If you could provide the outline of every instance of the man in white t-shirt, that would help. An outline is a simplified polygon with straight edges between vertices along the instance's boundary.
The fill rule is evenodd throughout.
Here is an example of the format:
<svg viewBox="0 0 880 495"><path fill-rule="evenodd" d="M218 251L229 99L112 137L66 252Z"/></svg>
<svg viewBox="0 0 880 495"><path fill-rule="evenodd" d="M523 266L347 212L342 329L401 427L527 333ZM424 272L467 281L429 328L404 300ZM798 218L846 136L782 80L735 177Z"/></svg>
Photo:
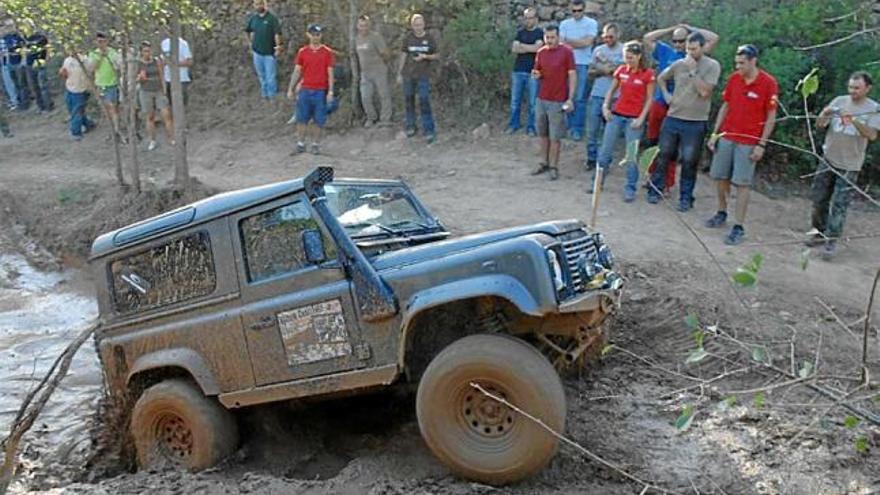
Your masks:
<svg viewBox="0 0 880 495"><path fill-rule="evenodd" d="M182 38L179 38L179 63L180 79L182 84L183 92L184 105L188 105L188 87L191 81L190 71L193 61L193 57L188 42ZM171 92L170 88L171 80L171 42L170 38L165 38L161 43L161 49L164 65L165 63L164 76L166 92L169 102L171 102Z"/></svg>
<svg viewBox="0 0 880 495"><path fill-rule="evenodd" d="M89 84L87 71L94 69L85 56L76 54L73 50L70 50L59 71L59 75L65 80L65 102L70 115L69 122L70 134L75 141L80 141L84 132L88 132L97 125L88 119L85 111L89 96Z"/></svg>
<svg viewBox="0 0 880 495"><path fill-rule="evenodd" d="M592 60L592 51L594 39L598 34L599 25L597 21L585 15L588 7L590 7L591 13L595 14L597 6L594 2L586 2L582 0L572 0L570 9L573 16L562 21L559 26L560 42L570 47L574 51L577 79L577 86L572 99L574 103L574 111L569 113L567 118L569 135L573 140L580 140L585 134L587 97L590 93L590 85L588 75L589 66Z"/></svg>

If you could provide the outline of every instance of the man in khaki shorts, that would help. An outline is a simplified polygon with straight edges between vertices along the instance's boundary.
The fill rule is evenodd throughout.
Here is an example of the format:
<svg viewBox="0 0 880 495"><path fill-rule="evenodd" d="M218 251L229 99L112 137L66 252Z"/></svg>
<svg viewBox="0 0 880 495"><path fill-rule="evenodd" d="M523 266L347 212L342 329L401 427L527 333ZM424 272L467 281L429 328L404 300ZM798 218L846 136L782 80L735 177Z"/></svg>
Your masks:
<svg viewBox="0 0 880 495"><path fill-rule="evenodd" d="M715 228L725 225L727 218L727 205L732 183L737 189L737 198L735 214L735 223L725 240L726 245L735 245L741 243L745 236L744 224L750 192L756 164L763 156L767 142L775 126L778 98L778 85L774 77L758 67L758 49L753 45L748 44L738 47L735 56L735 71L728 81L723 94L723 104L718 113L712 137L707 146L714 154L710 174L717 183L718 209L715 215L706 222L706 227Z"/></svg>
<svg viewBox="0 0 880 495"><path fill-rule="evenodd" d="M161 60L153 56L151 43L145 40L141 45L141 56L138 60L138 68L137 79L139 84L138 97L140 109L144 117L149 140L146 150L151 151L157 147L155 118L156 111L159 111L164 124L166 136L169 144L174 145L173 135L174 137L172 118L167 98L165 94L163 81L164 67Z"/></svg>
<svg viewBox="0 0 880 495"><path fill-rule="evenodd" d="M531 175L538 175L549 171L549 180L558 179L558 168L561 140L566 134L564 114L573 110L572 97L575 93L577 78L573 52L570 48L559 43L559 28L553 24L544 28L544 46L537 51L532 77L540 80L541 84L536 105L536 121L537 133L541 141L541 161Z"/></svg>

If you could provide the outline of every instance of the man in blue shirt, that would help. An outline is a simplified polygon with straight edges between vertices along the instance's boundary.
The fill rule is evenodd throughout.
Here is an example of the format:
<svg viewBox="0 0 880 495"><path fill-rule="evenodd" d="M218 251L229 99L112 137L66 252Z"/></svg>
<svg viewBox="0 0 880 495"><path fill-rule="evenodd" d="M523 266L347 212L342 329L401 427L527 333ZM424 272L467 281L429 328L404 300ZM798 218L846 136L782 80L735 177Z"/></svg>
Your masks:
<svg viewBox="0 0 880 495"><path fill-rule="evenodd" d="M613 79L612 74L624 62L623 44L619 42L620 34L620 27L615 23L609 23L602 27L602 44L593 49L592 62L589 68L589 75L594 78L590 95L588 107L587 138L587 154L586 167L588 171L596 167L599 144L603 135L605 122L602 112L606 94L611 87Z"/></svg>
<svg viewBox="0 0 880 495"><path fill-rule="evenodd" d="M537 10L533 7L528 7L523 12L523 27L517 32L516 37L512 44L511 51L517 55L511 77L510 117L506 134L514 134L520 127L520 111L523 94L527 89L528 103L527 133L531 136L536 136L535 119L535 108L539 87L539 80L531 77L531 73L535 59L535 54L543 45L543 30L537 26Z"/></svg>
<svg viewBox="0 0 880 495"><path fill-rule="evenodd" d="M0 38L0 68L2 68L2 76L4 88L8 98L10 109L18 108L20 101L19 97L17 68L21 63L21 57L19 52L22 42L22 38L12 30L7 23L4 34Z"/></svg>
<svg viewBox="0 0 880 495"><path fill-rule="evenodd" d="M572 17L565 20L560 24L559 33L561 43L568 45L574 51L577 79L577 85L574 97L574 111L568 114L568 127L570 137L575 140L580 140L584 134L586 115L587 97L591 91L588 76L588 71L592 58L592 50L593 42L598 33L598 22L585 15L586 7L584 0L572 0L571 5ZM595 5L590 1L591 6Z"/></svg>
<svg viewBox="0 0 880 495"><path fill-rule="evenodd" d="M646 51L650 53L657 66L656 73L660 74L677 60L684 59L686 55L686 40L688 35L693 32L698 32L702 34L706 41L704 48L704 53L711 53L720 38L717 34L709 30L695 27L685 24L679 24L672 26L652 31L644 35L643 40ZM668 110L668 104L664 99L662 91L658 83L649 113L645 138L648 147L657 145L662 124ZM664 186L667 191L675 185L675 162L670 162L668 167ZM661 38L671 34L671 43L661 42ZM668 86L671 94L674 89L674 83L670 81ZM649 177L653 171L654 164L652 164L648 172Z"/></svg>

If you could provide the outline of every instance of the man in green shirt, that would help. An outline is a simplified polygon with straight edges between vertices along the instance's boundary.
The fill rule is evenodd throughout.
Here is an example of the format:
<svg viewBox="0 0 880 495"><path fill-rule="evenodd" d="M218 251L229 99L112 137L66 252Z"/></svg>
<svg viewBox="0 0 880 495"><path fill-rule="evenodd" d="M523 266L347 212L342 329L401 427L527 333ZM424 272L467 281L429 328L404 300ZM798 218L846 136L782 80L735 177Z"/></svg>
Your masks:
<svg viewBox="0 0 880 495"><path fill-rule="evenodd" d="M252 53L254 67L260 83L262 97L269 100L277 96L277 64L276 57L281 55L283 48L281 33L281 24L277 17L268 10L268 0L254 0L254 7L256 12L249 17L245 30Z"/></svg>
<svg viewBox="0 0 880 495"><path fill-rule="evenodd" d="M122 63L121 55L114 49L109 47L109 40L103 32L97 32L96 37L97 48L89 54L87 61L87 67L94 75L94 81L101 100L110 118L114 131L119 133L118 107L119 103L119 79L118 75L121 71Z"/></svg>

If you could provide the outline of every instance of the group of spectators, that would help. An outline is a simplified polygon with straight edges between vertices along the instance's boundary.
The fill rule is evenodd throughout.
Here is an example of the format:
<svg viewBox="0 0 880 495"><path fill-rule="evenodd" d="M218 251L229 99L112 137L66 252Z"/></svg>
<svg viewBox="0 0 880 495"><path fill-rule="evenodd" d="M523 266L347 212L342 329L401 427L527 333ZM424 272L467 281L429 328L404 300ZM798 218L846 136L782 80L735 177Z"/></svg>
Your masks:
<svg viewBox="0 0 880 495"><path fill-rule="evenodd" d="M96 123L87 117L86 108L92 93L97 96L116 135L125 140L120 131L120 89L126 70L121 52L110 46L110 40L106 34L99 32L95 35L95 48L85 55L70 46L57 75L64 80L64 99L69 115L69 131L73 141L80 141L83 135L96 127ZM7 105L0 105L0 133L11 137L6 111L26 111L32 98L40 112L48 112L54 108L49 88L49 75L46 67L49 54L47 36L38 32L23 38L8 21L0 38L0 60ZM150 152L157 147L156 124L158 117L162 120L168 142L173 145L173 124L170 109L170 90L171 72L169 62L171 51L171 40L167 38L160 42L161 56L155 56L151 41L141 41L138 53L132 53L128 63L133 75L131 89L136 92L134 99L147 132L146 149ZM192 54L186 41L180 38L179 45L181 82L184 90L184 103L188 98Z"/></svg>
<svg viewBox="0 0 880 495"><path fill-rule="evenodd" d="M601 187L610 169L618 143L623 140L626 152L622 163L627 174L622 198L627 202L635 201L639 184L638 149L657 144L659 150L648 171L646 201L655 204L674 187L676 166L681 166L677 207L682 213L693 209L698 167L704 146L713 154L709 176L716 182L718 209L705 223L710 228L720 228L728 222L728 201L733 186L737 189L734 222L724 241L732 246L744 241L746 212L756 165L763 157L777 120L778 85L773 76L758 66L759 50L754 44L741 44L734 53L735 70L728 76L712 131L707 140L713 94L721 79L721 65L709 55L720 38L712 31L683 24L653 31L623 44L621 29L616 23L607 23L600 32L598 23L587 15L584 0L571 1L571 18L539 28L535 8L524 9L521 26L510 48L516 56L511 78L511 100L507 134L518 132L524 95L528 106L526 132L540 138L540 160L532 175L547 174L550 180L557 180L561 139L585 140L585 168L595 173L587 192ZM824 156L813 179L813 234L807 243L824 245L823 257L830 259L835 252L868 142L876 139L880 128L880 104L868 98L873 83L870 74L860 71L850 75L847 95L836 98L822 110L816 122L818 128L828 128L823 148Z"/></svg>

